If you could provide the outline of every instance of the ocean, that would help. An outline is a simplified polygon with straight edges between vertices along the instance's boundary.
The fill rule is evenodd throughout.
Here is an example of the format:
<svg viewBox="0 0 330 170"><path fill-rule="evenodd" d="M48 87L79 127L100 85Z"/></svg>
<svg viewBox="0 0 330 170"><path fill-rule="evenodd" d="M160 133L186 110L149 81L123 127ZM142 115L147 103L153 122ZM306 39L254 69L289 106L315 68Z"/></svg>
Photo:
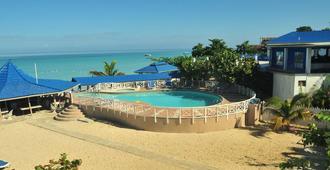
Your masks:
<svg viewBox="0 0 330 170"><path fill-rule="evenodd" d="M37 67L38 78L56 79L67 80L71 81L71 77L75 77L90 76L88 72L92 70L103 71L104 61L110 62L114 59L117 63L117 68L118 70L127 74L133 74L135 70L143 67L148 65L153 62L144 55L146 54L150 54L154 57L170 57L182 55L188 50L162 50L160 51L129 52L102 53L92 54L87 53L83 54L69 54L53 55L49 54L45 55L30 55L26 56L6 57L0 57L0 64L2 65L10 59L18 68L22 70L29 75L34 76L35 74L35 63Z"/></svg>

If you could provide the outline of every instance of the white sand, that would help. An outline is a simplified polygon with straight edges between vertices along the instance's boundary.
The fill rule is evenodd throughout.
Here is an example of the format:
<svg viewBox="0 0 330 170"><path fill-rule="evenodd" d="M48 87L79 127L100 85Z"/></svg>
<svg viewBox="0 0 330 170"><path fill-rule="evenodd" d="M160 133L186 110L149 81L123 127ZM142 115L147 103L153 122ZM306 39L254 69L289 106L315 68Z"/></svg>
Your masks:
<svg viewBox="0 0 330 170"><path fill-rule="evenodd" d="M33 169L34 165L47 163L49 159L59 158L60 153L66 152L70 158L80 158L84 161L81 169L95 170L106 169L188 169L194 168L207 169L277 169L274 165L284 160L282 152L291 152L290 147L302 147L295 143L301 138L292 134L278 134L270 132L260 136L252 134L257 131L242 129L235 129L209 133L197 134L169 133L164 133L150 132L118 127L100 122L85 123L81 122L58 122L49 118L32 119L9 124L0 124L0 159L4 159L10 161L14 169L18 170Z"/></svg>

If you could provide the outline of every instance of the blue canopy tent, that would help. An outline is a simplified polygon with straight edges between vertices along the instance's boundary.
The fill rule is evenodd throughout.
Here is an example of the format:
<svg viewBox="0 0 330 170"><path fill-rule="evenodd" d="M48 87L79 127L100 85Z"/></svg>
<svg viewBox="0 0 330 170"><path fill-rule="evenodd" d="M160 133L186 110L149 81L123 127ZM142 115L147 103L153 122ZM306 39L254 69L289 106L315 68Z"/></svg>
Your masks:
<svg viewBox="0 0 330 170"><path fill-rule="evenodd" d="M165 62L155 62L157 63L153 63L148 66L147 66L135 71L135 73L143 74L144 73L158 73L171 72L180 70L176 67Z"/></svg>
<svg viewBox="0 0 330 170"><path fill-rule="evenodd" d="M78 83L66 81L59 80L43 79L37 79L26 74L22 71L17 68L11 61L10 60L0 68L0 102L5 101L18 99L27 98L29 102L29 107L31 107L29 99L30 97L34 97L60 93L70 89L77 85ZM31 108L30 112L32 112Z"/></svg>

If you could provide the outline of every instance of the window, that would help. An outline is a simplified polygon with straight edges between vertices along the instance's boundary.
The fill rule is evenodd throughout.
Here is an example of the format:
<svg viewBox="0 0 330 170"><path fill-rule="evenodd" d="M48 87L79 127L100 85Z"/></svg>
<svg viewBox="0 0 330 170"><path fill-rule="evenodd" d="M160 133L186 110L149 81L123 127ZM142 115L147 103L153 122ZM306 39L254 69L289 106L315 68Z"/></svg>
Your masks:
<svg viewBox="0 0 330 170"><path fill-rule="evenodd" d="M298 82L298 86L302 87L306 87L306 82L307 81L301 80L299 81Z"/></svg>
<svg viewBox="0 0 330 170"><path fill-rule="evenodd" d="M304 63L305 53L303 52L295 52L294 55L295 59L294 60L294 67L297 69L303 69L304 67Z"/></svg>
<svg viewBox="0 0 330 170"><path fill-rule="evenodd" d="M327 50L328 49L322 48L318 50L318 55L322 57L326 56Z"/></svg>
<svg viewBox="0 0 330 170"><path fill-rule="evenodd" d="M318 47L320 48L316 48L312 49L312 57L311 59L312 63L330 63L330 48L328 47Z"/></svg>
<svg viewBox="0 0 330 170"><path fill-rule="evenodd" d="M283 65L284 57L284 52L282 51L277 51L276 54L276 65Z"/></svg>
<svg viewBox="0 0 330 170"><path fill-rule="evenodd" d="M311 56L313 57L317 56L317 50L316 49L312 49L311 54L312 52Z"/></svg>

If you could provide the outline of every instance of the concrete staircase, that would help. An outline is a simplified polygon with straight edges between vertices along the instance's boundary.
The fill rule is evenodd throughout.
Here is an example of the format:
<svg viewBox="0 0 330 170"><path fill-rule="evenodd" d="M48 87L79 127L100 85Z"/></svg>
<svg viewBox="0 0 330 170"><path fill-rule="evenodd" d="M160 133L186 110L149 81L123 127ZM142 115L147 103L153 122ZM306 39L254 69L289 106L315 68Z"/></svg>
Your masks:
<svg viewBox="0 0 330 170"><path fill-rule="evenodd" d="M62 121L76 121L76 120L84 118L84 115L83 114L77 106L71 105L70 105L61 112L57 114L54 118L55 120Z"/></svg>

